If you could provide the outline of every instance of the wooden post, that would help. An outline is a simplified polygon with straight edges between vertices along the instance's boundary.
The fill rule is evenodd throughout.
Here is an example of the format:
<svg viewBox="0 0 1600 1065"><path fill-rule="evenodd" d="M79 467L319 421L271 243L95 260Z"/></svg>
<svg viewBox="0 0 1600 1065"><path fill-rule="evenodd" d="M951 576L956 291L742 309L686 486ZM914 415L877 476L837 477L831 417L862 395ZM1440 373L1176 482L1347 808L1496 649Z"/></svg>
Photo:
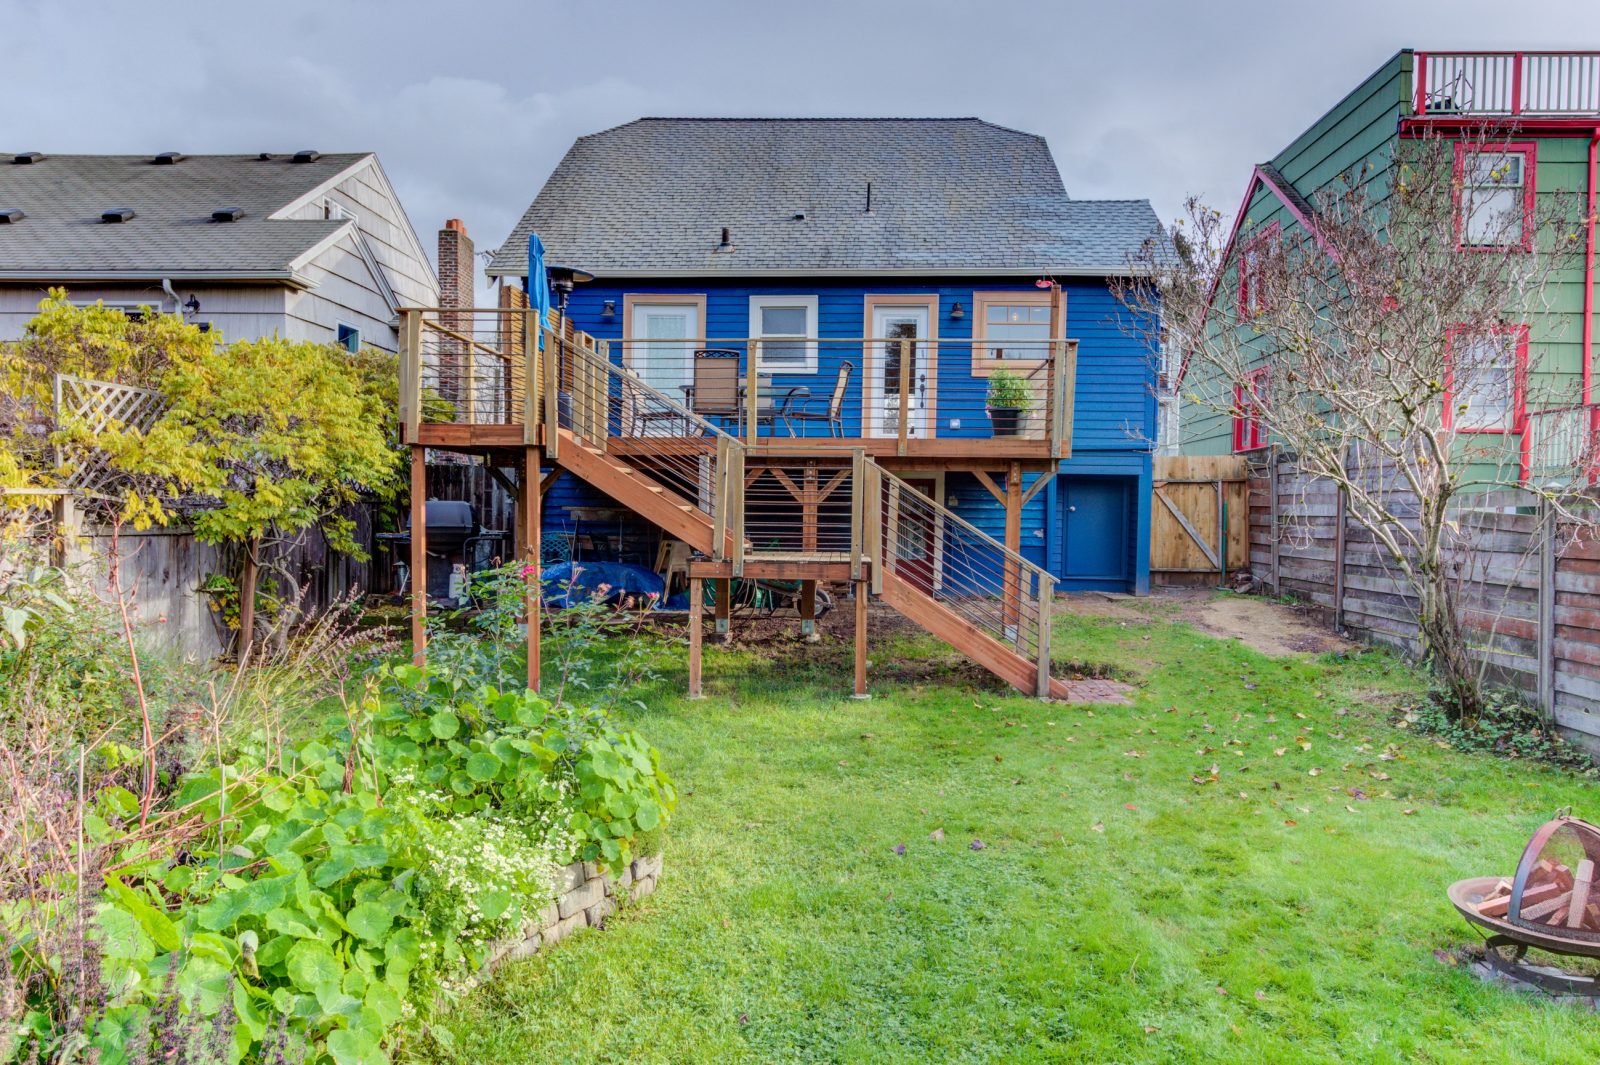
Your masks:
<svg viewBox="0 0 1600 1065"><path fill-rule="evenodd" d="M522 311L522 344L524 356L524 393L523 397L524 445L534 445L541 442L539 432L542 423L541 384L543 377L543 361L540 349L540 331L535 312L530 309Z"/></svg>
<svg viewBox="0 0 1600 1065"><path fill-rule="evenodd" d="M876 594L882 594L884 557L885 553L883 548L882 469L875 462L866 464L866 479L861 526L863 547L870 569L871 591Z"/></svg>
<svg viewBox="0 0 1600 1065"><path fill-rule="evenodd" d="M422 363L421 338L422 312L414 307L402 310L401 349L401 416L405 429L405 440L413 444L417 441L422 417Z"/></svg>
<svg viewBox="0 0 1600 1065"><path fill-rule="evenodd" d="M801 585L800 612L801 622L801 634L809 642L818 638L815 631L816 599L817 584L816 580L802 580Z"/></svg>
<svg viewBox="0 0 1600 1065"><path fill-rule="evenodd" d="M703 697L702 681L703 607L703 579L691 576L688 583L689 617L688 698L698 699ZM726 582L713 581L718 585Z"/></svg>
<svg viewBox="0 0 1600 1065"><path fill-rule="evenodd" d="M866 459L864 449L858 448L852 450L850 549L850 577L854 582L862 577L861 565L864 530L862 518L864 512Z"/></svg>
<svg viewBox="0 0 1600 1065"><path fill-rule="evenodd" d="M854 599L855 627L854 650L854 687L853 698L865 699L870 697L866 685L867 651L868 593L867 582L855 579L852 583Z"/></svg>
<svg viewBox="0 0 1600 1065"><path fill-rule="evenodd" d="M1281 595L1280 570L1280 522L1278 479L1279 466L1277 449L1273 448L1268 454L1269 472L1268 480L1269 488L1269 519L1270 573L1273 595Z"/></svg>
<svg viewBox="0 0 1600 1065"><path fill-rule="evenodd" d="M730 631L731 601L731 579L727 578L713 579L715 601L714 606L714 626L716 634L726 637Z"/></svg>
<svg viewBox="0 0 1600 1065"><path fill-rule="evenodd" d="M413 664L423 666L426 660L427 564L426 539L426 482L425 447L413 445L411 449L410 506L410 567L411 635L413 647Z"/></svg>
<svg viewBox="0 0 1600 1065"><path fill-rule="evenodd" d="M476 424L477 390L477 352L469 342L461 354L464 364L465 418L467 424Z"/></svg>
<svg viewBox="0 0 1600 1065"><path fill-rule="evenodd" d="M911 360L912 340L900 339L899 344L899 404L897 446L897 455L903 456L907 454L909 407L911 380Z"/></svg>
<svg viewBox="0 0 1600 1065"><path fill-rule="evenodd" d="M1539 553L1540 572L1537 596L1537 660L1538 664L1537 695L1539 708L1552 723L1555 718L1555 692L1556 668L1554 651L1557 557L1556 547L1557 525L1554 509L1547 499L1541 498L1538 505L1540 542Z"/></svg>
<svg viewBox="0 0 1600 1065"><path fill-rule="evenodd" d="M541 565L541 463L538 449L525 446L523 465L519 480L519 504L516 522L521 543L521 554L525 569L525 589L524 616L527 627L527 687L535 692L541 688L541 608L542 604Z"/></svg>
<svg viewBox="0 0 1600 1065"><path fill-rule="evenodd" d="M1009 636L1015 634L1019 627L1021 599L1020 571L1012 555L1020 553L1022 495L1020 462L1014 461L1009 464L1006 482L1004 544L1009 553L1004 567L1003 602L1003 624L1005 633Z"/></svg>
<svg viewBox="0 0 1600 1065"><path fill-rule="evenodd" d="M802 522L802 550L809 555L818 551L818 513L819 509L817 468L814 460L808 460L804 471L801 496Z"/></svg>
<svg viewBox="0 0 1600 1065"><path fill-rule="evenodd" d="M1336 631L1343 628L1343 608L1346 589L1346 533L1348 500L1345 490L1341 487L1337 492L1334 584L1333 621Z"/></svg>
<svg viewBox="0 0 1600 1065"><path fill-rule="evenodd" d="M759 341L753 338L747 344L746 394L745 439L754 441L758 438L757 421L759 406L759 376L758 372L759 358Z"/></svg>
<svg viewBox="0 0 1600 1065"><path fill-rule="evenodd" d="M564 363L564 344L557 340L553 343L545 321L540 321L538 331L545 347L540 357L541 379L544 413L543 421L544 427L543 440L547 456L552 460L559 458L560 395L567 376L568 367Z"/></svg>
<svg viewBox="0 0 1600 1065"><path fill-rule="evenodd" d="M1039 578L1038 623L1037 694L1041 698L1048 698L1050 694L1051 674L1051 649L1053 613L1054 577L1046 573L1041 573Z"/></svg>
<svg viewBox="0 0 1600 1065"><path fill-rule="evenodd" d="M72 566L76 560L78 544L81 534L74 494L68 491L56 497L54 508L55 514L56 536L52 546L52 565L62 569Z"/></svg>

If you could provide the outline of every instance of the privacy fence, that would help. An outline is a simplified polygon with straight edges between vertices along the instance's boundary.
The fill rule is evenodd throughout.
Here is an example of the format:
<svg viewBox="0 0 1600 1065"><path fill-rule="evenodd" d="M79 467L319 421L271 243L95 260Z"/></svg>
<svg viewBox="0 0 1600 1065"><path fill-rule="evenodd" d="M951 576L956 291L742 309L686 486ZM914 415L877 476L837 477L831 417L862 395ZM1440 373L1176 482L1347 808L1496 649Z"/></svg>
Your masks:
<svg viewBox="0 0 1600 1065"><path fill-rule="evenodd" d="M1587 746L1600 747L1600 541L1555 519L1532 493L1508 489L1465 496L1452 515L1455 524L1450 557L1475 652L1492 681L1516 689ZM1273 452L1252 462L1249 471L1249 567L1257 583L1269 592L1290 596L1320 608L1333 624L1357 636L1417 652L1416 600L1385 547L1352 517L1342 490L1300 472L1290 456ZM1387 485L1391 509L1402 514L1417 501L1406 487Z"/></svg>

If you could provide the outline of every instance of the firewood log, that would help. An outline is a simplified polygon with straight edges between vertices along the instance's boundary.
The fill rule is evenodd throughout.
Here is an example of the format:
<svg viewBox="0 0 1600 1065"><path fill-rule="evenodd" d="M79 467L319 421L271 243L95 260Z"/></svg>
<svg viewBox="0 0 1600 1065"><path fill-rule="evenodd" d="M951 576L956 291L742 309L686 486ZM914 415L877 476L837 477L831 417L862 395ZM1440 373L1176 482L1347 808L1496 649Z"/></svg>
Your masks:
<svg viewBox="0 0 1600 1065"><path fill-rule="evenodd" d="M1569 928L1581 927L1588 902L1595 869L1594 862L1586 858L1579 862L1567 916L1566 923Z"/></svg>

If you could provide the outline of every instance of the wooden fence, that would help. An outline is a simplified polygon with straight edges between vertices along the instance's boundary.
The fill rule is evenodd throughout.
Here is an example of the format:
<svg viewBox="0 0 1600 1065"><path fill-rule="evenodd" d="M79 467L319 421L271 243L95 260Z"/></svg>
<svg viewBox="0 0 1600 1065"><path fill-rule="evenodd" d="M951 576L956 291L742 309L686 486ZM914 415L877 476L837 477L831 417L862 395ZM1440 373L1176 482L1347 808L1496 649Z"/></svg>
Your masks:
<svg viewBox="0 0 1600 1065"><path fill-rule="evenodd" d="M1154 461L1152 494L1151 561L1152 579L1166 583L1226 583L1226 575L1249 567L1249 508L1247 498L1247 465L1244 456L1157 456Z"/></svg>
<svg viewBox="0 0 1600 1065"><path fill-rule="evenodd" d="M1492 681L1517 689L1588 746L1600 748L1600 541L1554 522L1530 492L1498 491L1466 496L1452 516L1458 528L1450 556L1475 653ZM1269 454L1249 469L1249 547L1251 572L1262 588L1318 606L1331 623L1356 635L1415 653L1418 649L1415 599L1386 548L1350 516L1341 490L1301 473L1287 456Z"/></svg>

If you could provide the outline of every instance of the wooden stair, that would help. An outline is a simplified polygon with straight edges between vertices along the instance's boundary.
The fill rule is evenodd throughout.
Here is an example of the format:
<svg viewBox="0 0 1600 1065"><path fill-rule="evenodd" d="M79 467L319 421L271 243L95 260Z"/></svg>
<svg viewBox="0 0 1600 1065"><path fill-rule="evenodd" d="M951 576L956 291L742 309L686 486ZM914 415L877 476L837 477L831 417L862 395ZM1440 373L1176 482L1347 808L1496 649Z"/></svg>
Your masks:
<svg viewBox="0 0 1600 1065"><path fill-rule="evenodd" d="M711 516L651 479L647 473L593 447L567 429L561 427L557 464L703 554L711 555L716 531ZM1038 687L1038 668L1032 660L980 629L916 585L888 570L881 574L881 600L903 616L1024 693L1035 694ZM1071 693L1065 681L1051 677L1050 697L1067 699Z"/></svg>

